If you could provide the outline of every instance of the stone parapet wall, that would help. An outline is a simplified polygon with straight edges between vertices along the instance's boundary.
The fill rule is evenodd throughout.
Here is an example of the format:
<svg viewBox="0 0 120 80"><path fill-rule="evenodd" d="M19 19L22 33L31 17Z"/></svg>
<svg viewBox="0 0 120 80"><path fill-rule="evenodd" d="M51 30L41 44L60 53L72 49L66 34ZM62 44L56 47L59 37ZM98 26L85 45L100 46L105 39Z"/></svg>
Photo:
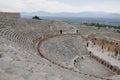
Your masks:
<svg viewBox="0 0 120 80"><path fill-rule="evenodd" d="M4 12L0 12L0 17L11 18L20 18L20 13L14 13Z"/></svg>

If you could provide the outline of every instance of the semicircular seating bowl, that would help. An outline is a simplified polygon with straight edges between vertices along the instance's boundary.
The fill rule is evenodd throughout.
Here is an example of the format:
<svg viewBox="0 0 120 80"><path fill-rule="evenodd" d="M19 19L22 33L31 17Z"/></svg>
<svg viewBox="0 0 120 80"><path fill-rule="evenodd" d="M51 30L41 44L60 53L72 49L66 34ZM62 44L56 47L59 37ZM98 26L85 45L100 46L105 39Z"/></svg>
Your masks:
<svg viewBox="0 0 120 80"><path fill-rule="evenodd" d="M57 22L57 26L56 24L55 26L56 22L52 21L42 20L44 21L36 20L30 20L19 18L15 19L17 18L6 17L0 16L0 36L6 40L6 41L10 41L9 43L13 44L11 45L16 45L17 47L17 45L21 48L26 50L30 52L32 49L35 53L35 46L33 45L37 44L33 41L39 39L44 36L56 33L57 31L57 34L59 30L59 26L64 26L65 22L63 25L58 24L60 22ZM70 26L69 24L67 27L67 25L62 29L64 30L65 28L65 31L71 31L68 26ZM54 29L53 27L51 30L50 25L54 27ZM74 31L73 29L72 31ZM32 51L31 53L33 53ZM55 28L56 27L56 30Z"/></svg>
<svg viewBox="0 0 120 80"><path fill-rule="evenodd" d="M40 47L40 52L41 50L44 56L58 64L66 66L74 66L74 60L79 57L80 58L86 55L88 55L87 52L87 51L83 43L83 39L78 35L63 35L65 36L61 36L50 38L43 42Z"/></svg>

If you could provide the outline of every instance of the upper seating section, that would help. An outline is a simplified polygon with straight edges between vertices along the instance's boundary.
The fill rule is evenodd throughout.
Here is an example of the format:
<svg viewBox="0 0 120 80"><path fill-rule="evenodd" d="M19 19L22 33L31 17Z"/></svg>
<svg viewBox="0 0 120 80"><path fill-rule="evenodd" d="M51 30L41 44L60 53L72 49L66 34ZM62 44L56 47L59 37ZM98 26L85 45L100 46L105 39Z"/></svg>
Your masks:
<svg viewBox="0 0 120 80"><path fill-rule="evenodd" d="M75 32L76 30L76 28L69 24L62 21L55 21L41 20L25 19L20 18L20 14L18 13L8 13L0 12L0 37L12 42L12 44L15 44L19 46L19 47L23 47L23 48L28 50L28 51L33 49L34 50L35 50L34 45L36 45L36 40L41 39L39 38L43 37L47 35L50 35L55 33L59 33L61 29L64 32Z"/></svg>

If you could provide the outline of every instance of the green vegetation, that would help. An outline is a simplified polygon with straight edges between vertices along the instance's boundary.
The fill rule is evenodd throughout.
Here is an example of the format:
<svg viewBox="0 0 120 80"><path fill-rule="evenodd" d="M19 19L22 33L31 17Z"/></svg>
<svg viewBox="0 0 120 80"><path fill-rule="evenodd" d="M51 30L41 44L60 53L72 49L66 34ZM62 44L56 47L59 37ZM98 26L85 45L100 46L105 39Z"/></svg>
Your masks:
<svg viewBox="0 0 120 80"><path fill-rule="evenodd" d="M32 19L43 20L38 17L39 16L34 16L33 18L32 16Z"/></svg>
<svg viewBox="0 0 120 80"><path fill-rule="evenodd" d="M82 35L89 35L93 33L94 33L96 37L98 37L103 38L107 36L108 37L120 40L120 29L109 28L105 27L100 27L100 29L94 25L95 26L89 26L80 24L76 24L76 27Z"/></svg>
<svg viewBox="0 0 120 80"><path fill-rule="evenodd" d="M107 27L116 29L120 29L120 26L107 25L103 24L95 23L82 23L85 25L90 26L94 26L99 28L102 27Z"/></svg>

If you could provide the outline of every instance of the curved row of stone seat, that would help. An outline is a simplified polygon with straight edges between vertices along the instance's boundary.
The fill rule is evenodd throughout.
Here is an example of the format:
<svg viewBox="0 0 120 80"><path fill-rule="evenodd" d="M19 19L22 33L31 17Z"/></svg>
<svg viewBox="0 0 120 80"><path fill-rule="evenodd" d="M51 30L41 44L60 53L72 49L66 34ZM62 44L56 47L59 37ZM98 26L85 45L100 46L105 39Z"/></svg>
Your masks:
<svg viewBox="0 0 120 80"><path fill-rule="evenodd" d="M39 20L31 20L33 19L29 20L23 19L19 18L21 19L3 18L0 17L1 21L0 19L1 26L0 24L0 36L4 38L14 44L14 43L19 46L28 51L31 50L35 50L34 46L36 45L36 40L40 39L40 37L41 37L55 33L59 33L59 30L62 30L67 32L71 30L71 31L75 31L70 29L71 25L67 24L68 23L60 22L60 23L55 21ZM2 24L3 23L5 24Z"/></svg>
<svg viewBox="0 0 120 80"><path fill-rule="evenodd" d="M17 44L15 45L17 45L21 48L26 50L30 52L32 51L33 52L35 50L33 46L33 42L31 38L30 40L30 37L25 36L23 33L14 31L15 30L11 30L7 28L0 28L0 36L5 39L9 41L11 42L9 43L13 43L11 45Z"/></svg>
<svg viewBox="0 0 120 80"><path fill-rule="evenodd" d="M67 31L71 31L76 30L74 26L73 28L73 25L66 23L62 21L54 21L40 20L26 20L26 22L30 25L35 28L39 28L39 29L44 31L45 30L56 31L63 30L63 32Z"/></svg>
<svg viewBox="0 0 120 80"><path fill-rule="evenodd" d="M14 26L16 23L16 19L12 18L10 18L0 17L0 25L10 26Z"/></svg>
<svg viewBox="0 0 120 80"><path fill-rule="evenodd" d="M42 35L48 33L49 35L49 31L47 32L46 30L46 33L44 33L41 35L42 32L40 30L41 33L38 33L38 31L30 29L29 31L29 29L24 32L24 30L22 31L23 30L20 31L13 28L15 27L3 26L5 27L0 27L0 36L10 41L16 44L20 47L21 47L27 50L27 51L31 50L35 50L34 47L35 44L34 41L35 40L41 37Z"/></svg>
<svg viewBox="0 0 120 80"><path fill-rule="evenodd" d="M0 16L0 26L2 26L10 28L10 27L18 31L22 30L20 31L24 30L22 31L32 28L29 26L30 25L26 23L26 20L19 18L21 19L16 19L12 18L8 19L10 18L1 18Z"/></svg>

